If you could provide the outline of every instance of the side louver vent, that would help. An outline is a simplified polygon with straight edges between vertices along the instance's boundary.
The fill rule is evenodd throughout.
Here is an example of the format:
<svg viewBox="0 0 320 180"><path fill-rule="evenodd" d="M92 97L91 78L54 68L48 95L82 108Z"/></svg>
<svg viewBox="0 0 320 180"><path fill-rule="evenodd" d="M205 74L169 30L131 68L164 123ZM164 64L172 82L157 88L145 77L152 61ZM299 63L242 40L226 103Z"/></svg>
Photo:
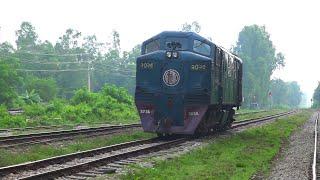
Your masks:
<svg viewBox="0 0 320 180"><path fill-rule="evenodd" d="M185 103L190 104L209 104L210 102L210 96L205 94L200 94L196 95L192 94L194 95L186 95L185 98Z"/></svg>
<svg viewBox="0 0 320 180"><path fill-rule="evenodd" d="M136 101L151 102L152 102L153 98L153 94L151 93L136 93L135 96Z"/></svg>

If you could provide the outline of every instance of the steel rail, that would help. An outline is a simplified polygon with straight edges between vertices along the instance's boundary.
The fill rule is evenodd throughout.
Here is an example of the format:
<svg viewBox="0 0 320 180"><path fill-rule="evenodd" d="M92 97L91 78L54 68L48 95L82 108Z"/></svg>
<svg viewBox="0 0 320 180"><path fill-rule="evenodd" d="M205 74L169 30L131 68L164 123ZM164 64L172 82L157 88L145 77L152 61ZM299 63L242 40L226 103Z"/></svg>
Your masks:
<svg viewBox="0 0 320 180"><path fill-rule="evenodd" d="M272 115L265 116L263 117L248 119L240 121L236 121L232 124L231 128L235 128L243 126L250 124L264 121L272 119L279 117L285 116L291 114L295 113L296 111L294 110L292 111L290 111L276 114Z"/></svg>
<svg viewBox="0 0 320 180"><path fill-rule="evenodd" d="M267 112L267 110L261 110L259 111L247 112L239 113L235 113L235 116L243 115L250 114L255 114L260 113Z"/></svg>
<svg viewBox="0 0 320 180"><path fill-rule="evenodd" d="M55 170L51 170L46 172L36 174L25 177L19 179L49 179L61 176L62 175L66 175L85 170L89 167L96 167L105 163L110 163L117 160L125 159L130 157L157 151L163 149L170 147L174 144L178 144L186 141L186 138L181 138L168 141L159 141L159 138L152 138L150 139L135 141L99 148L92 150L60 156L46 159L33 162L16 165L0 168L0 178L5 176L9 174L25 170L34 170L46 166L53 164L58 164L69 161L73 159L87 157L119 150L126 148L140 145L153 143L158 141L160 142L156 144L148 147L142 147L138 149L118 153L110 156L106 156L101 158L78 164L73 165L63 168Z"/></svg>
<svg viewBox="0 0 320 180"><path fill-rule="evenodd" d="M46 140L43 142L50 142L50 140L53 140L59 138L63 139L64 138L68 138L80 135L86 135L96 133L112 132L112 131L125 129L130 128L141 127L141 124L125 124L127 125L122 125L104 126L89 128L77 129L67 130L55 131L47 132L35 133L18 135L8 136L1 136L0 139L0 147L11 147L17 145L21 145L31 143L29 144L34 144L41 143L41 140Z"/></svg>
<svg viewBox="0 0 320 180"><path fill-rule="evenodd" d="M82 157L86 157L103 153L117 150L135 145L142 144L150 143L154 141L158 140L158 138L151 138L153 139L140 140L127 142L109 146L94 149L85 151L68 154L49 158L36 161L29 162L10 166L8 166L0 168L0 178L2 175L2 177L10 173L12 173L24 170L37 169L37 168L46 166L52 164L57 164L72 160L78 158Z"/></svg>
<svg viewBox="0 0 320 180"><path fill-rule="evenodd" d="M178 138L180 139L169 140L171 141L162 142L150 147L142 148L120 153L113 155L101 158L84 163L72 165L66 168L62 168L57 170L53 170L28 176L29 177L21 177L21 179L48 179L72 174L86 170L90 167L98 167L104 164L141 155L171 147L174 145L179 144L186 141L186 138ZM43 167L54 164L62 164L77 158L82 158L89 157L105 153L135 146L145 144L156 142L160 140L159 138L152 138L152 139L133 141L100 148L59 156L37 161L20 164L6 167L0 168L0 179L11 173L15 173L27 170L36 170ZM268 116L264 118L260 118L248 120L241 122L235 123L239 125L232 126L232 129L250 124L273 119L278 117L287 115L291 114L296 111L289 111L291 112L277 114L272 116Z"/></svg>
<svg viewBox="0 0 320 180"><path fill-rule="evenodd" d="M5 132L20 131L37 130L41 129L45 129L62 128L71 128L79 126L88 126L88 124L66 124L62 125L55 125L39 126L30 126L18 128L10 128L4 129L6 128L0 129L0 132ZM99 126L97 125L104 126L102 125L106 125L108 124L104 123L100 122L102 123L93 123L89 125L96 125L95 127Z"/></svg>
<svg viewBox="0 0 320 180"><path fill-rule="evenodd" d="M317 179L317 141L318 133L317 129L319 117L319 113L317 113L317 116L315 120L314 136L314 152L313 156L312 171L312 179L315 180Z"/></svg>

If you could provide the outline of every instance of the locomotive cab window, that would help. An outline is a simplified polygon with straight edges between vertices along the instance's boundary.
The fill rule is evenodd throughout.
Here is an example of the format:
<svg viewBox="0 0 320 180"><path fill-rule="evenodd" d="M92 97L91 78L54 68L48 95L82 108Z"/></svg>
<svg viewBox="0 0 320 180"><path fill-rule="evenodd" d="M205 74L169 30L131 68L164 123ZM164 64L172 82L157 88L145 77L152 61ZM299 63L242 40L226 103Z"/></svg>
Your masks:
<svg viewBox="0 0 320 180"><path fill-rule="evenodd" d="M189 47L187 46L188 44L188 39L186 38L176 38L176 37L174 38L170 37L165 39L165 49L168 50L185 50Z"/></svg>
<svg viewBox="0 0 320 180"><path fill-rule="evenodd" d="M150 53L155 51L160 50L160 44L159 40L154 40L145 45L145 53Z"/></svg>
<svg viewBox="0 0 320 180"><path fill-rule="evenodd" d="M201 54L208 56L210 56L211 52L211 47L210 45L198 40L194 40L193 46L193 50L198 53Z"/></svg>

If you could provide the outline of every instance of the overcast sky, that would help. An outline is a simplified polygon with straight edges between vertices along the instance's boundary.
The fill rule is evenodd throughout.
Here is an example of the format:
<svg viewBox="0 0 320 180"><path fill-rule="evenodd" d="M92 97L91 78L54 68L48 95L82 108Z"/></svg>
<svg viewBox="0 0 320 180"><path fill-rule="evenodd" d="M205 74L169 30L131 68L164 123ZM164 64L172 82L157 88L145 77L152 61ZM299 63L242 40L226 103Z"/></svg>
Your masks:
<svg viewBox="0 0 320 180"><path fill-rule="evenodd" d="M236 43L238 34L244 26L254 24L265 25L277 50L285 54L286 66L272 75L287 81L298 81L304 93L307 93L310 99L320 77L320 60L319 56L320 32L320 3L316 0L303 0L299 1L291 0L233 0L210 0L184 1L163 0L159 1L145 0L113 0L27 0L0 0L0 42L7 41L14 43L15 39L15 33L22 21L29 21L35 26L41 40L47 40L54 42L69 28L77 29L85 35L97 34L99 40L105 42L110 40L111 31L115 28L120 34L122 50L130 50L133 46L158 33L165 30L179 30L182 24L186 22L198 21L201 26L201 35L212 38L214 42L227 48Z"/></svg>

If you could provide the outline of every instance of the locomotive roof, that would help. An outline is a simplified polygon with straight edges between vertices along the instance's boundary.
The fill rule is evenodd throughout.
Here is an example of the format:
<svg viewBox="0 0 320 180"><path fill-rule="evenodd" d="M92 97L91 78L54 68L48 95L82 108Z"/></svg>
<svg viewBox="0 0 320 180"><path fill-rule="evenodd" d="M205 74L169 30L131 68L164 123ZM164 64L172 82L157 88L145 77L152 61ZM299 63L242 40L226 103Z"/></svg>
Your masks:
<svg viewBox="0 0 320 180"><path fill-rule="evenodd" d="M204 41L214 44L211 41L201 36L196 33L192 32L175 31L164 31L154 36L146 41L147 42L151 40L160 38L175 37L182 37L180 38L184 37L188 38L189 37L194 37L202 41Z"/></svg>
<svg viewBox="0 0 320 180"><path fill-rule="evenodd" d="M218 47L230 55L234 57L239 61L242 63L242 61L239 56L230 52L226 49L221 46L216 45L216 44L209 40L203 37L196 33L192 32L174 31L164 31L160 33L145 41L144 42L143 44L145 44L153 40L161 38L162 39L164 39L168 37L176 37L187 38L192 37L210 44L214 45Z"/></svg>

